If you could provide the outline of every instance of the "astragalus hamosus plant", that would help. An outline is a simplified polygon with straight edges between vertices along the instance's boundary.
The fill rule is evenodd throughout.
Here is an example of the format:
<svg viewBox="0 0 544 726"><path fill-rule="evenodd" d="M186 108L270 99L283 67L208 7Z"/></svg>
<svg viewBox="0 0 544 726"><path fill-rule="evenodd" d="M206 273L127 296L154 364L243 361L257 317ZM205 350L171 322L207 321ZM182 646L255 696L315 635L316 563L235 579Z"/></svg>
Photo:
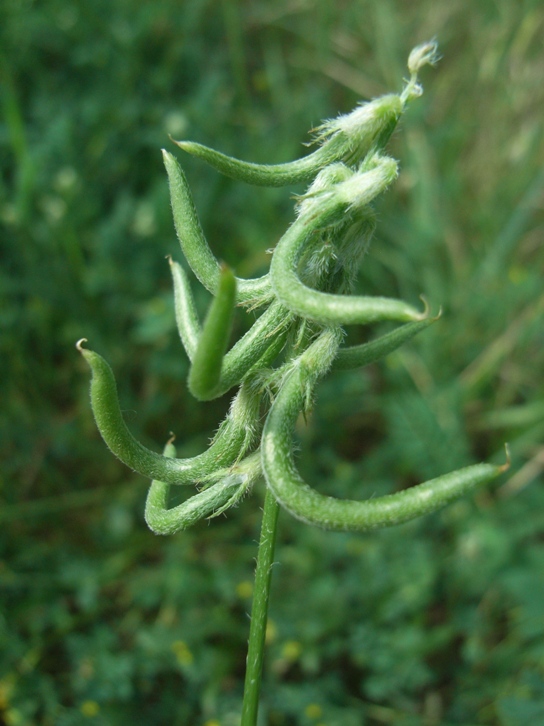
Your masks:
<svg viewBox="0 0 544 726"><path fill-rule="evenodd" d="M371 500L343 500L317 493L298 473L293 452L293 432L298 417L309 410L317 383L331 370L359 368L380 359L433 323L438 318L399 299L350 295L358 266L370 243L376 222L371 203L396 179L398 163L385 154L386 145L409 101L422 93L416 76L421 66L436 60L436 44L428 43L413 49L408 61L410 77L400 94L390 94L358 106L353 112L323 123L315 132L316 151L294 162L267 166L238 161L194 142L176 142L183 150L201 158L229 177L257 185L280 186L308 181L307 191L297 199L295 219L273 250L269 273L258 279L239 279L215 258L206 241L183 172L172 154L162 151L169 181L176 232L186 259L199 281L215 296L202 326L197 316L188 279L179 263L170 260L175 294L175 313L181 340L191 363L188 385L192 395L204 402L237 388L229 411L206 452L189 459L178 459L171 439L162 455L148 449L133 438L122 416L112 369L102 357L79 342L77 347L92 369L91 401L96 423L108 447L125 464L152 481L147 498L145 517L150 529L159 534L173 534L204 518L216 516L238 502L262 476L267 484L252 614L242 726L252 726L256 721L270 577L279 505L300 520L326 529L364 531L397 524L432 511L493 479L506 467L483 463L464 468L396 493ZM364 345L343 346L344 326L388 320L402 324L393 331ZM234 306L264 310L249 331L227 352ZM170 486L198 488L183 504L168 508Z"/></svg>

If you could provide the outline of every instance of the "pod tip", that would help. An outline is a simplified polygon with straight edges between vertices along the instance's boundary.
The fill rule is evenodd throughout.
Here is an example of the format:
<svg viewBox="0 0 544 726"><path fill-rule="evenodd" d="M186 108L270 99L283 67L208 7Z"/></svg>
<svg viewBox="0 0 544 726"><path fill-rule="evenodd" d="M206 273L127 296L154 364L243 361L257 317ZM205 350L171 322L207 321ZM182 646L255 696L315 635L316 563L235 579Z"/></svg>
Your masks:
<svg viewBox="0 0 544 726"><path fill-rule="evenodd" d="M505 463L499 467L499 471L502 473L506 471L510 468L511 464L511 455L510 448L508 443L504 444L505 449L506 459Z"/></svg>

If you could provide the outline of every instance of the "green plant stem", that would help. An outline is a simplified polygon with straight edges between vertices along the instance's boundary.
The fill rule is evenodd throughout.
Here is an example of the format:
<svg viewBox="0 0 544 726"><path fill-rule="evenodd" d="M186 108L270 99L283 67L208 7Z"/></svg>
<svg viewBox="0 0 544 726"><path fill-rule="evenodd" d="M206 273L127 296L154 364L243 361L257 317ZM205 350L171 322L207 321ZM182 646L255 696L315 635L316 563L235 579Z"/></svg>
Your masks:
<svg viewBox="0 0 544 726"><path fill-rule="evenodd" d="M265 498L255 577L255 586L252 607L243 702L241 726L256 726L257 721L264 652L272 567L276 538L279 506L272 492L267 486Z"/></svg>

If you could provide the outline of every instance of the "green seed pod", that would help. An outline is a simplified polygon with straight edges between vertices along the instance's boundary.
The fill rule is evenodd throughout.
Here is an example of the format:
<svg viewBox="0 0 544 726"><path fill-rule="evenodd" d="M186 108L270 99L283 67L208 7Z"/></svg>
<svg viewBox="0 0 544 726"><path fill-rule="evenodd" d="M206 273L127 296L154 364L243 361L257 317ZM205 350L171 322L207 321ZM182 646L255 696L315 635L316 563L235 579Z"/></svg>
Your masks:
<svg viewBox="0 0 544 726"><path fill-rule="evenodd" d="M224 266L221 271L219 284L216 296L211 305L200 336L190 371L188 383L190 392L197 398L205 399L210 391L214 391L220 379L223 359L231 332L236 295L236 282L234 276L228 267Z"/></svg>
<svg viewBox="0 0 544 726"><path fill-rule="evenodd" d="M228 476L207 489L192 496L181 504L170 509L168 507L169 484L156 480L152 481L146 500L145 513L145 520L150 529L155 533L161 535L169 535L188 528L200 520L218 513L236 495L243 484L237 476ZM164 456L170 458L175 456L175 447L170 443L165 446Z"/></svg>
<svg viewBox="0 0 544 726"><path fill-rule="evenodd" d="M180 265L169 258L170 269L172 276L174 289L175 311L176 322L181 341L189 359L193 360L201 333L201 329L188 279L183 269Z"/></svg>
<svg viewBox="0 0 544 726"><path fill-rule="evenodd" d="M307 249L316 239L315 233L327 226L340 222L345 224L351 214L356 215L395 178L397 171L396 161L384 158L375 158L373 168L363 173L352 173L349 177L335 184L329 184L319 177L299 205L299 216L277 245L271 264L271 281L278 299L289 309L298 315L324 325L364 324L381 320L393 320L404 322L421 320L425 315L403 301L378 297L351 296L327 293L311 289L299 279L299 262ZM369 217L368 227L370 232L374 225L373 217Z"/></svg>
<svg viewBox="0 0 544 726"><path fill-rule="evenodd" d="M325 122L316 129L315 141L319 143L320 147L307 156L292 162L274 165L264 165L242 161L218 152L198 143L187 141L174 141L181 149L203 160L225 175L251 184L270 187L290 185L311 179L323 168L333 163L341 161L351 166L359 164L371 148L383 148L393 131L403 110L403 104L399 96L391 94L360 105L350 113Z"/></svg>
<svg viewBox="0 0 544 726"><path fill-rule="evenodd" d="M398 524L438 509L478 487L489 482L503 472L509 465L497 466L489 464L479 464L461 469L400 492L368 501L341 500L318 493L305 483L296 469L293 456L293 431L298 416L306 401L308 372L301 366L296 366L284 382L275 399L265 424L262 440L262 467L267 482L278 502L294 516L302 521L327 529L343 531L365 531Z"/></svg>
<svg viewBox="0 0 544 726"><path fill-rule="evenodd" d="M195 388L190 391L200 400L211 400L224 394L234 386L239 384L254 367L267 367L278 356L284 345L288 329L293 319L292 314L280 303L274 302L258 319L250 329L232 348L223 358L220 377L215 386Z"/></svg>
<svg viewBox="0 0 544 726"><path fill-rule="evenodd" d="M220 264L211 251L203 233L185 175L175 158L163 149L163 158L169 181L171 202L176 233L186 259L196 276L206 289L215 295L219 284L220 272ZM268 275L252 280L237 279L237 303L264 304L270 297L270 287Z"/></svg>
<svg viewBox="0 0 544 726"><path fill-rule="evenodd" d="M318 148L300 160L280 165L262 165L240 161L192 142L175 142L184 150L201 158L228 176L259 185L278 186L313 180L296 202L296 219L273 251L270 273L256 280L238 279L214 257L204 236L184 174L172 154L162 151L169 181L176 232L187 261L199 280L215 296L203 326L199 323L188 279L180 265L169 260L174 284L176 321L181 339L191 363L188 388L200 401L218 397L234 386L241 386L207 451L190 459L177 459L171 441L162 456L142 446L129 432L120 409L114 376L107 362L95 352L77 346L91 368L91 405L100 432L112 452L134 470L153 480L146 507L146 519L156 533L174 533L205 517L216 516L238 501L263 471L273 496L295 517L324 528L363 531L402 522L438 508L498 475L505 468L484 464L467 467L400 493L364 502L340 500L318 494L302 480L294 464L292 435L297 416L309 409L317 382L332 368L341 370L363 366L386 356L436 320L401 300L350 295L359 261L367 249L376 223L370 204L397 176L397 163L382 153L407 103L422 92L416 75L423 64L436 62L436 45L431 42L412 50L408 63L410 78L400 95L389 95L361 105L348 114L326 121L313 132ZM369 323L384 320L400 321L406 324L364 345L341 348L343 325ZM226 353L236 303L253 307L268 306L248 332ZM181 505L167 509L170 484L201 484L205 487ZM255 451L265 406L270 406L259 449Z"/></svg>
<svg viewBox="0 0 544 726"><path fill-rule="evenodd" d="M77 343L77 348L91 368L92 376L90 389L92 410L99 430L109 449L125 464L143 476L172 484L186 484L197 481L221 467L228 466L244 456L258 428L254 423L259 421L259 400L246 384L242 387L233 402L229 414L219 429L209 449L201 455L188 459L178 459L162 456L148 449L135 439L126 426L119 404L116 384L112 369L105 360L95 352L82 347L83 339Z"/></svg>
<svg viewBox="0 0 544 726"><path fill-rule="evenodd" d="M383 358L435 322L440 315L417 322L406 324L368 343L339 349L333 365L333 370L344 370L362 367L366 366Z"/></svg>

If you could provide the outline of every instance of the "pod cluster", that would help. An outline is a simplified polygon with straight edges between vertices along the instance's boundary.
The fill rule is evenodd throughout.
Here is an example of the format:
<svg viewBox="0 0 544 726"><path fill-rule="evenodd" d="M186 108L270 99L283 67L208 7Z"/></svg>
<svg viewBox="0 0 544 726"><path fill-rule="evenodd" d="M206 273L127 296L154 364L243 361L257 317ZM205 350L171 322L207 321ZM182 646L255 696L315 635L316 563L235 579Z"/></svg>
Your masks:
<svg viewBox="0 0 544 726"><path fill-rule="evenodd" d="M317 382L331 370L362 367L382 358L438 319L398 299L351 295L355 273L376 226L371 202L397 178L397 162L385 155L385 147L408 102L422 92L416 76L420 67L437 59L434 42L414 48L408 62L410 77L400 94L390 94L358 106L354 111L323 123L315 132L316 151L298 160L280 165L261 165L240 161L193 142L175 142L184 150L198 157L232 178L263 186L281 186L306 181L310 185L297 202L295 220L274 248L269 273L258 279L237 279L229 268L218 262L205 239L184 173L172 154L162 151L169 182L175 229L186 259L197 278L215 296L203 324L199 321L187 275L178 263L170 260L175 296L175 316L181 340L191 364L188 383L192 395L205 402L238 387L229 411L206 452L189 459L178 459L171 439L161 455L146 448L133 437L122 418L113 371L102 357L79 342L77 347L92 369L91 402L99 432L112 452L125 464L152 481L147 498L145 517L150 529L159 534L173 534L203 518L216 516L240 500L262 475L279 503L297 518L327 529L364 531L399 523L436 509L497 476L505 467L482 463L464 468L400 492L367 501L342 500L318 493L300 478L293 456L293 432L299 414L309 410ZM369 343L349 347L342 345L345 325L370 323L385 320L401 323L395 330ZM231 349L227 349L236 304L263 311L251 328ZM198 489L186 501L169 508L169 492L172 485L190 485Z"/></svg>

